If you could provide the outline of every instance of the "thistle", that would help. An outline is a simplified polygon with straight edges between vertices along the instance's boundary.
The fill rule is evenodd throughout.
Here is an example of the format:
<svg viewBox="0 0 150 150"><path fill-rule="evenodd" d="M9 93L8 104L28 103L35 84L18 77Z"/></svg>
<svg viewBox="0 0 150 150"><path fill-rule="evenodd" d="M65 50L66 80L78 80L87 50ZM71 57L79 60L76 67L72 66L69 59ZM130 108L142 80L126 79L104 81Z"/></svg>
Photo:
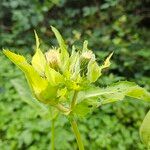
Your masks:
<svg viewBox="0 0 150 150"><path fill-rule="evenodd" d="M123 99L127 96L136 99L141 99L146 101L150 101L150 94L144 89L140 87L134 83L126 81L121 81L109 86L104 88L95 86L94 83L100 78L102 74L102 70L110 66L110 59L114 53L112 53L108 56L102 65L98 65L96 58L93 52L87 48L88 43L86 40L83 44L83 48L81 51L77 51L73 45L73 47L71 55L67 50L67 47L62 37L57 29L53 27L51 27L57 39L59 44L59 48L53 48L44 54L41 52L40 46L39 39L36 32L35 33L36 44L35 53L30 64L23 56L14 53L8 50L3 50L4 54L15 64L24 72L26 78L31 90L33 94L40 103L44 103L45 106L50 106L55 109L55 113L65 115L69 120L71 124L73 130L80 150L84 150L84 147L80 133L77 127L76 119L84 117L87 114L91 112L98 107L105 104L115 102ZM52 134L52 141L54 142L54 136ZM52 144L52 150L54 149L54 143ZM54 115L53 119L54 118L59 115ZM54 126L52 126L52 130L54 130Z"/></svg>

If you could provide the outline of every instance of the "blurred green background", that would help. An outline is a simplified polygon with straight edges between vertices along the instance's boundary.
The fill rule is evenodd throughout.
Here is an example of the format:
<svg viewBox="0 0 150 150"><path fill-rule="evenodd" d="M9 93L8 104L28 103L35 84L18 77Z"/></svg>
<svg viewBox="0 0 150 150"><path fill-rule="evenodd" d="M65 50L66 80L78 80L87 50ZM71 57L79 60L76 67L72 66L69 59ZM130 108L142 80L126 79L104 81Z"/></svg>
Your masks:
<svg viewBox="0 0 150 150"><path fill-rule="evenodd" d="M27 56L28 59L33 55L35 42L33 31L35 28L42 42L43 51L47 51L53 45L57 44L53 34L50 29L51 24L60 30L71 50L71 44L76 44L79 50L83 42L86 38L89 42L89 47L97 54L97 59L100 64L110 52L114 51L111 68L105 71L103 77L100 78L97 84L98 86L107 85L120 80L126 80L133 81L150 91L150 44L149 40L150 34L150 14L147 0L79 0L1 0L0 5L0 48L9 48ZM36 114L34 109L22 101L11 81L16 78L22 78L22 74L0 51L0 139L0 150L45 150L50 148L50 130L51 122L47 119L42 119ZM86 150L145 150L144 146L140 140L138 131L145 114L150 107L147 103L130 99L125 101L106 105L100 108L85 119L80 119L79 129L81 130ZM56 123L56 150L77 150L77 146L74 135L72 134L69 123L64 117L60 117Z"/></svg>

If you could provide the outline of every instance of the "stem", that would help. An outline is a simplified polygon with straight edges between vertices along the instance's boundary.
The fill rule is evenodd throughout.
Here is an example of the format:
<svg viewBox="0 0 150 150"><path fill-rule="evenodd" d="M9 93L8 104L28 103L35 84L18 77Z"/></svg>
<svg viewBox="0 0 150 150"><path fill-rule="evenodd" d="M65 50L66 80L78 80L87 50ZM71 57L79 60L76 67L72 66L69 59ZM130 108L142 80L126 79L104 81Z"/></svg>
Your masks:
<svg viewBox="0 0 150 150"><path fill-rule="evenodd" d="M76 138L79 149L80 150L84 150L84 146L82 140L81 135L78 129L77 124L75 120L71 120L70 122L74 133Z"/></svg>
<svg viewBox="0 0 150 150"><path fill-rule="evenodd" d="M76 104L77 96L78 92L76 91L74 91L74 93L71 104L71 110L73 110L73 108L74 108Z"/></svg>
<svg viewBox="0 0 150 150"><path fill-rule="evenodd" d="M82 140L81 135L78 129L78 127L76 121L74 119L70 119L70 122L74 133L76 138L79 149L80 150L84 150L84 146ZM72 100L70 109L73 110L76 104L78 91L74 91L74 94Z"/></svg>
<svg viewBox="0 0 150 150"><path fill-rule="evenodd" d="M65 114L69 113L70 110L62 105L60 104L54 105L56 108L64 113L67 113Z"/></svg>
<svg viewBox="0 0 150 150"><path fill-rule="evenodd" d="M51 123L51 150L55 150L55 120L53 118L51 121L52 125Z"/></svg>
<svg viewBox="0 0 150 150"><path fill-rule="evenodd" d="M70 110L71 109L67 108L61 104L59 103L50 102L49 104L52 106L53 106L59 110L60 111L64 113L69 114Z"/></svg>

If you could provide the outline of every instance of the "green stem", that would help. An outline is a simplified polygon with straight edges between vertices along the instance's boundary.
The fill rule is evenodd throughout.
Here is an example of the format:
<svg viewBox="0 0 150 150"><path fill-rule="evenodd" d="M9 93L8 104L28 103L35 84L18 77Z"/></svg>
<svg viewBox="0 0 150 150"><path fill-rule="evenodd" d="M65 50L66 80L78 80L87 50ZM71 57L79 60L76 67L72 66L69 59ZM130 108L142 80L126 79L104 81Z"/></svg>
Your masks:
<svg viewBox="0 0 150 150"><path fill-rule="evenodd" d="M74 108L76 104L77 96L78 92L76 91L74 91L74 93L71 104L71 110L73 110L73 108Z"/></svg>
<svg viewBox="0 0 150 150"><path fill-rule="evenodd" d="M81 135L78 129L77 124L75 120L71 120L70 122L74 133L76 138L79 149L80 150L84 150L84 146L82 140Z"/></svg>
<svg viewBox="0 0 150 150"><path fill-rule="evenodd" d="M55 120L53 118L51 121L51 150L55 150Z"/></svg>
<svg viewBox="0 0 150 150"><path fill-rule="evenodd" d="M77 123L76 123L75 119L71 118L73 119L70 119L70 122L74 133L76 138L79 149L80 150L84 150L84 146L82 140L81 135L78 129ZM71 103L70 110L72 111L74 108L76 104L77 99L78 91L74 91L74 93Z"/></svg>
<svg viewBox="0 0 150 150"><path fill-rule="evenodd" d="M70 111L69 108L67 108L60 104L56 104L58 105L54 105L58 110L64 113L69 114Z"/></svg>

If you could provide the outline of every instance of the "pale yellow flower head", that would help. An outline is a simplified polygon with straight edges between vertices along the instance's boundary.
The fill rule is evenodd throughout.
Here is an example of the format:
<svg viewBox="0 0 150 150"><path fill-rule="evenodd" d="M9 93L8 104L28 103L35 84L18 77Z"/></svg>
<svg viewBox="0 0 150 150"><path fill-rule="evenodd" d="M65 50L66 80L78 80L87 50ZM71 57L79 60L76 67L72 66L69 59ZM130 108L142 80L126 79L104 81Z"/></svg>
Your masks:
<svg viewBox="0 0 150 150"><path fill-rule="evenodd" d="M81 58L81 59L92 60L90 59L95 60L95 55L92 51L88 50L90 51L86 51L82 53Z"/></svg>
<svg viewBox="0 0 150 150"><path fill-rule="evenodd" d="M54 49L50 49L49 51L45 53L45 56L47 61L51 68L52 67L54 69L58 69L59 68L60 60L60 55L58 50Z"/></svg>

